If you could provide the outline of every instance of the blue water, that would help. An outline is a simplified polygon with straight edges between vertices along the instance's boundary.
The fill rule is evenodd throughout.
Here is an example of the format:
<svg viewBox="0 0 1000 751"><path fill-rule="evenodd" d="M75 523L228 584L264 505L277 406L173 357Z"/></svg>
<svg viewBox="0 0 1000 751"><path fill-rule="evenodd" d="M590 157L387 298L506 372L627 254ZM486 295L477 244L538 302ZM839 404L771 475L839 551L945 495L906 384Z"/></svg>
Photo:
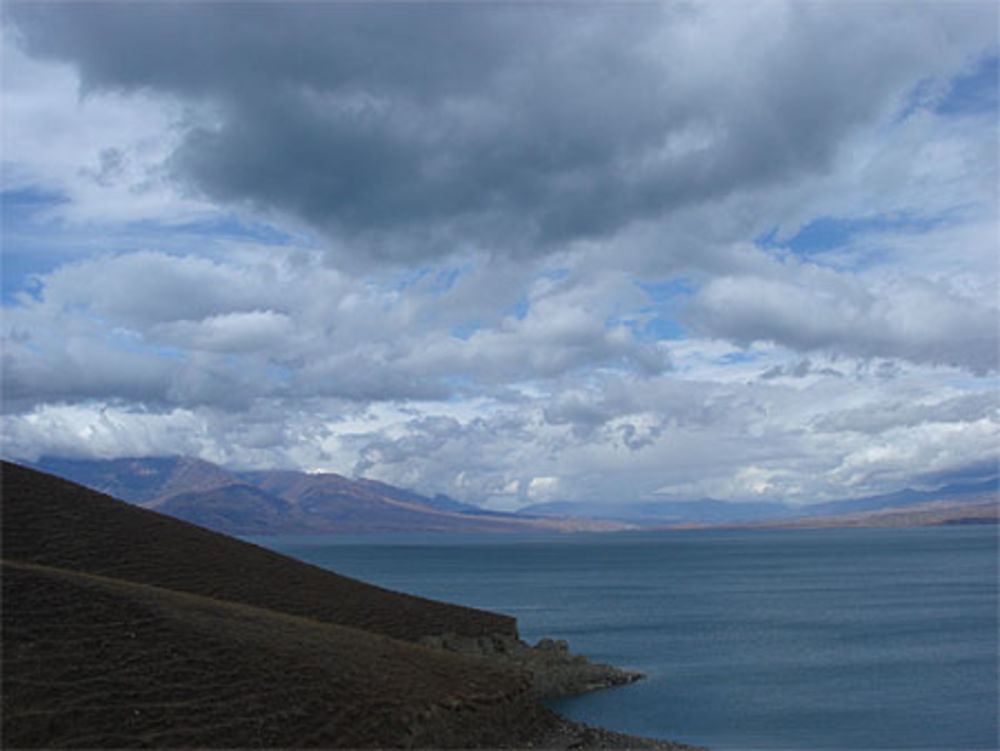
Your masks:
<svg viewBox="0 0 1000 751"><path fill-rule="evenodd" d="M515 615L523 637L532 641L544 636L568 639L574 652L648 674L644 682L552 703L555 708L572 718L625 732L686 741L721 751L760 749L995 749L998 745L998 627L997 530L991 526L876 530L694 531L529 537L489 536L291 536L253 539L258 543L324 567L394 589Z"/></svg>

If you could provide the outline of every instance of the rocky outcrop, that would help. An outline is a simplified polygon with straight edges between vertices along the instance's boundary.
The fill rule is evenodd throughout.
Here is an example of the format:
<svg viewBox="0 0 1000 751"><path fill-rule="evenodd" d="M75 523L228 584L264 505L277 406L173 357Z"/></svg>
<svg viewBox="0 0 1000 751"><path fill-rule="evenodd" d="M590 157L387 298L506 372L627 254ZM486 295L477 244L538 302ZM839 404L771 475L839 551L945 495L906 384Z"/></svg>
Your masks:
<svg viewBox="0 0 1000 751"><path fill-rule="evenodd" d="M600 663L590 663L585 656L570 653L566 640L541 639L536 645L532 646L516 637L505 634L496 634L480 637L466 637L453 634L421 637L418 644L466 655L486 658L530 673L535 694L538 698L552 698L573 695L608 687L627 684L643 678L643 674Z"/></svg>

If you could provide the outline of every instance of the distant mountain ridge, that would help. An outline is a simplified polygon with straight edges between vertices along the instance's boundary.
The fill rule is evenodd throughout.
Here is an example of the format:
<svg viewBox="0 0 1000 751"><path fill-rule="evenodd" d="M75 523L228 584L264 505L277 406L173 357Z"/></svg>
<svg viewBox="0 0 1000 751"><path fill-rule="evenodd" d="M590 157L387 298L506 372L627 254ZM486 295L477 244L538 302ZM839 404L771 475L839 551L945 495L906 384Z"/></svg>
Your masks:
<svg viewBox="0 0 1000 751"><path fill-rule="evenodd" d="M440 495L431 498L370 479L353 480L334 473L308 473L290 470L233 472L201 459L177 456L102 460L44 457L30 466L132 503L228 534L333 533L379 532L479 532L600 531L627 528L622 522L583 521L494 512L471 506Z"/></svg>
<svg viewBox="0 0 1000 751"><path fill-rule="evenodd" d="M808 513L801 515L811 517L843 514L899 508L939 501L970 501L976 498L992 495L995 499L998 489L998 482L995 477L987 480L950 484L934 490L906 489L892 493L845 500L821 503L808 507Z"/></svg>
<svg viewBox="0 0 1000 751"><path fill-rule="evenodd" d="M431 497L371 479L351 479L335 473L309 473L291 470L231 471L201 459L178 456L103 460L43 458L31 466L141 506L229 534L334 533L385 532L481 532L610 531L646 527L765 526L846 526L895 524L899 526L950 523L963 519L994 519L999 490L995 479L956 483L934 490L911 490L797 507L778 502L734 502L714 499L629 502L554 502L528 506L515 513L493 512L440 495Z"/></svg>
<svg viewBox="0 0 1000 751"><path fill-rule="evenodd" d="M568 516L621 521L647 526L654 525L695 523L704 524L742 522L782 518L792 513L787 505L775 502L758 502L742 503L710 499L701 499L690 501L651 501L628 503L581 502L563 501L532 505L522 508L520 512L542 516Z"/></svg>
<svg viewBox="0 0 1000 751"><path fill-rule="evenodd" d="M233 474L212 463L189 457L167 457L129 458L98 460L44 457L34 462L22 462L24 464L76 482L137 505L154 506L160 501L175 494L209 489L237 482Z"/></svg>
<svg viewBox="0 0 1000 751"><path fill-rule="evenodd" d="M740 502L705 499L693 501L656 501L629 503L569 502L565 501L531 505L521 509L522 513L543 516L578 517L632 523L644 526L692 526L777 524L824 519L859 519L864 516L899 509L924 507L930 504L942 504L968 507L996 504L998 496L997 479L951 484L935 490L907 489L893 493L820 503L802 507L776 502Z"/></svg>

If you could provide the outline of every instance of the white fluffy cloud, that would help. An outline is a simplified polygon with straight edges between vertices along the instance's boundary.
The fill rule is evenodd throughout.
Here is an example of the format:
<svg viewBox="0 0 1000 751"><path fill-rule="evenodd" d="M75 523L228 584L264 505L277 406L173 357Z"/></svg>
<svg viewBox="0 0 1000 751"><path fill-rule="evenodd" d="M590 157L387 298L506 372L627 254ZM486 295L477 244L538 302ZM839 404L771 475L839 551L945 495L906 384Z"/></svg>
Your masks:
<svg viewBox="0 0 1000 751"><path fill-rule="evenodd" d="M866 358L899 358L918 363L954 365L981 375L997 370L998 334L996 323L1000 312L991 301L966 297L947 285L919 278L898 278L866 284L863 276L835 272L814 265L784 265L771 276L717 277L702 287L688 316L700 331L744 344L768 340L802 352L822 351Z"/></svg>

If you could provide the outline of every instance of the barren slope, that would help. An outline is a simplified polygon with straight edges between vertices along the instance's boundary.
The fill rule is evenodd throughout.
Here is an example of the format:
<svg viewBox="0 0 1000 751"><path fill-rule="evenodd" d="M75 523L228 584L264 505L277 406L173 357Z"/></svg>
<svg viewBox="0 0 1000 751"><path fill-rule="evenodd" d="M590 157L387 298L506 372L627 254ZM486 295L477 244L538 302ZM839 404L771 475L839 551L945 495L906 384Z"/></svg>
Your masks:
<svg viewBox="0 0 1000 751"><path fill-rule="evenodd" d="M371 631L411 641L429 634L456 633L473 636L495 633L516 634L514 618L393 592L347 578L264 549L115 499L63 480L10 463L3 463L3 552L4 558L113 577L265 608Z"/></svg>
<svg viewBox="0 0 1000 751"><path fill-rule="evenodd" d="M3 568L4 681L3 685L4 747L57 746L79 747L208 747L503 746L515 744L553 727L554 716L533 702L528 678L492 666L358 630L138 584L28 564L7 564Z"/></svg>

